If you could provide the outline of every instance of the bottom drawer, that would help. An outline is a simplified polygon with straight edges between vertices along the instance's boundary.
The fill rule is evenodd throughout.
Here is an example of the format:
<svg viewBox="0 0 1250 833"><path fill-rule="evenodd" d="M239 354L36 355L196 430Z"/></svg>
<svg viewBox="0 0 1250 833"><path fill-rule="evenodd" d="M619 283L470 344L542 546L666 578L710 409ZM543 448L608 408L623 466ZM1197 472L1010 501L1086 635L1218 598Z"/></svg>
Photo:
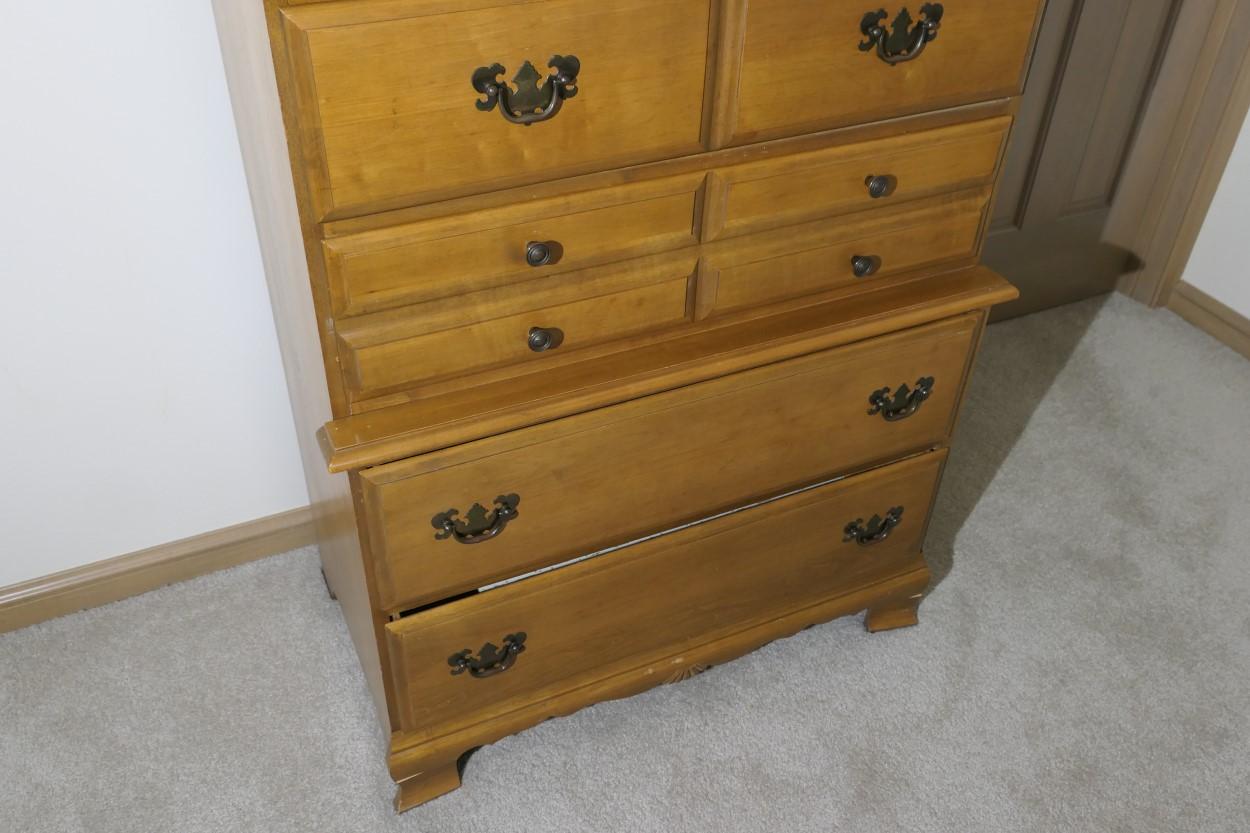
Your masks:
<svg viewBox="0 0 1250 833"><path fill-rule="evenodd" d="M483 721L522 706L628 670L869 585L915 567L945 454L938 451L819 487L416 614L386 626L401 731L436 732Z"/></svg>

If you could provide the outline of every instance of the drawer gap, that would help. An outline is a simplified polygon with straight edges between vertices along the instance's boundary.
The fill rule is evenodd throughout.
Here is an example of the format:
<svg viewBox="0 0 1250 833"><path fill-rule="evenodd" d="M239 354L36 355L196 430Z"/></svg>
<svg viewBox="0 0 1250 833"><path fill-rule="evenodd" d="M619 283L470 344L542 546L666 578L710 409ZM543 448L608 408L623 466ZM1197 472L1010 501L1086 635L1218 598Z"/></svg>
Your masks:
<svg viewBox="0 0 1250 833"><path fill-rule="evenodd" d="M685 530L693 528L827 486L861 474L879 466L872 466L800 487L753 502L609 547L515 576L485 585L476 589L452 596L424 605L403 610L390 616L390 621L397 621L422 612L471 597L496 590L583 562L603 557L622 550ZM908 460L930 453L933 449L925 449L892 462Z"/></svg>
<svg viewBox="0 0 1250 833"><path fill-rule="evenodd" d="M597 558L662 537L693 528L827 486L864 473L880 466L871 466L797 488L673 527L584 555L480 587L476 592L483 593L498 589L579 563ZM927 448L890 462L897 463L930 453L934 448Z"/></svg>
<svg viewBox="0 0 1250 833"><path fill-rule="evenodd" d="M390 614L389 621L395 621L439 607L478 595L480 591L475 589L412 608L402 610L396 613Z"/></svg>

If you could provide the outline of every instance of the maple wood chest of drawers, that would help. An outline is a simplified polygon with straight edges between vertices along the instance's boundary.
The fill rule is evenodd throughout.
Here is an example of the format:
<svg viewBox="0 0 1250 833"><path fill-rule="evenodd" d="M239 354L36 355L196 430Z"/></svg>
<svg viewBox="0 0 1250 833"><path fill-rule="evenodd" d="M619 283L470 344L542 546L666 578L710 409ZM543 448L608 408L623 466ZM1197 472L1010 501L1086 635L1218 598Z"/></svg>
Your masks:
<svg viewBox="0 0 1250 833"><path fill-rule="evenodd" d="M921 546L957 411L989 306L1015 296L1009 285L976 263L1040 12L1040 0L956 0L876 6L850 0L216 0L219 25L330 589L340 601L390 742L389 762L402 810L457 787L462 754L549 717L690 675L819 621L866 610L870 630L913 624L928 578Z"/></svg>

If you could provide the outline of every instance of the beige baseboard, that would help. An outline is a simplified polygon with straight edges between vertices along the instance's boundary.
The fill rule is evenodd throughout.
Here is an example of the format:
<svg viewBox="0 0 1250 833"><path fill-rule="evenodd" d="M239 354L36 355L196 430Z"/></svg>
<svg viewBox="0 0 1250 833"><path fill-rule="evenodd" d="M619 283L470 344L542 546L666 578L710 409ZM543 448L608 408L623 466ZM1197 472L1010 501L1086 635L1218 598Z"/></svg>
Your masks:
<svg viewBox="0 0 1250 833"><path fill-rule="evenodd" d="M160 587L314 543L315 535L312 508L305 507L64 571L6 587L0 587L0 634L70 613L131 597Z"/></svg>
<svg viewBox="0 0 1250 833"><path fill-rule="evenodd" d="M1194 286L1181 281L1174 288L1166 306L1187 321L1250 359L1250 320Z"/></svg>

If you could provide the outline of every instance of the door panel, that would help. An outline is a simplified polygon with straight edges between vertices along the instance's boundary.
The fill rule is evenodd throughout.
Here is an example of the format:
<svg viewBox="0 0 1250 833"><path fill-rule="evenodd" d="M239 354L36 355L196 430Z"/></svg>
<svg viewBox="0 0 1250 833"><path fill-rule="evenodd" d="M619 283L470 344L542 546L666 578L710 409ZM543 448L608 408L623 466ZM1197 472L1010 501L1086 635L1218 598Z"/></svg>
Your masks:
<svg viewBox="0 0 1250 833"><path fill-rule="evenodd" d="M1050 0L1004 171L984 261L1021 288L1021 299L996 309L995 319L1020 315L1110 291L1129 263L1128 252L1101 241L1109 212L1116 197L1119 178L1148 98L1159 59L1170 35L1177 0Z"/></svg>

